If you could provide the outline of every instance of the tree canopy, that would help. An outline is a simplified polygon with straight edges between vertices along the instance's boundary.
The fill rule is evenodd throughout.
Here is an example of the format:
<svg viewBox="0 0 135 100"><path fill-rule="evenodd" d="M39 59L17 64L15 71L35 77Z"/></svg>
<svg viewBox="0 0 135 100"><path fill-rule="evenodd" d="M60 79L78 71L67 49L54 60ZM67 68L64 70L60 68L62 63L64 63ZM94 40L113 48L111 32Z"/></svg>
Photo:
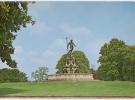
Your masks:
<svg viewBox="0 0 135 100"><path fill-rule="evenodd" d="M43 81L47 80L48 67L39 67L36 71L32 72L31 76L36 80L34 81Z"/></svg>
<svg viewBox="0 0 135 100"><path fill-rule="evenodd" d="M117 39L112 39L109 43L105 43L101 48L100 53L101 57L100 55L98 62L100 62L100 65L97 71L98 78L104 80L126 80L135 81L135 73L134 75L135 71L135 50L134 46L130 46L125 44L125 42Z"/></svg>
<svg viewBox="0 0 135 100"><path fill-rule="evenodd" d="M14 54L13 40L15 40L16 36L15 32L16 33L19 29L20 30L21 27L26 27L26 24L29 23L34 24L34 21L33 21L31 16L28 15L28 2L19 2L15 1L17 2L0 2L0 58L3 63L6 62L7 65L9 65L9 67L16 68L17 66L17 65L16 61L12 59L11 55Z"/></svg>
<svg viewBox="0 0 135 100"><path fill-rule="evenodd" d="M89 73L90 71L90 67L89 60L88 59L82 51L73 51L72 55L74 56L76 60L76 64L79 65L80 73ZM55 73L63 73L63 69L62 71L64 64L65 66L66 60L66 54L62 55L62 56L58 62L56 66L57 72Z"/></svg>

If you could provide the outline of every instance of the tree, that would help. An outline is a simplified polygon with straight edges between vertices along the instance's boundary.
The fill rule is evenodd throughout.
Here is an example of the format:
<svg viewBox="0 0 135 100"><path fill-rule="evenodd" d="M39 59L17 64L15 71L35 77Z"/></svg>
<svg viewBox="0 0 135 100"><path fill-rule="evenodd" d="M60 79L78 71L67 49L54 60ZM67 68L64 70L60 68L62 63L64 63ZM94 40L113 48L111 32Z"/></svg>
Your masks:
<svg viewBox="0 0 135 100"><path fill-rule="evenodd" d="M125 48L125 52L128 53L124 56L125 60L122 62L124 63L123 66L124 64L122 71L123 79L127 81L127 80L131 81L135 81L135 46L128 46Z"/></svg>
<svg viewBox="0 0 135 100"><path fill-rule="evenodd" d="M75 57L76 60L76 64L79 65L80 71L80 73L89 73L90 71L90 67L89 60L88 59L82 51L75 51L71 54ZM62 56L58 62L56 66L57 72L55 73L63 73L63 69L62 71L64 64L65 66L66 60L66 54L62 55Z"/></svg>
<svg viewBox="0 0 135 100"><path fill-rule="evenodd" d="M113 39L109 42L111 43L106 44L108 43L105 43L104 46L102 46L100 52L101 56L99 58L98 62L100 62L100 66L98 70L98 76L100 79L107 80L114 80L121 79L122 81L123 77L121 73L123 72L122 71L123 63L122 61L124 60L123 57L125 54L125 52L123 52L125 47L126 47L125 43L122 41L117 39Z"/></svg>
<svg viewBox="0 0 135 100"><path fill-rule="evenodd" d="M97 71L97 75L99 79L104 80L116 80L131 81L135 81L135 48L134 46L130 46L126 45L123 41L116 39L112 39L108 44L106 43L102 46L100 52L101 56L99 58L98 62L100 62L100 65Z"/></svg>
<svg viewBox="0 0 135 100"><path fill-rule="evenodd" d="M17 66L17 65L16 61L11 58L11 55L14 54L14 48L12 44L13 44L13 40L15 40L16 36L15 32L16 33L19 29L20 30L21 27L26 27L27 22L28 23L31 23L33 26L34 22L35 21L33 21L31 16L29 16L27 12L28 12L28 2L19 2L15 1L17 2L0 2L0 58L3 63L6 62L7 65L9 65L9 67L16 68Z"/></svg>
<svg viewBox="0 0 135 100"><path fill-rule="evenodd" d="M17 69L3 68L5 69L0 69L0 82L26 82L27 80L27 78L25 73L21 72Z"/></svg>
<svg viewBox="0 0 135 100"><path fill-rule="evenodd" d="M31 75L35 80L36 81L43 81L47 80L48 67L39 67L38 70L37 69L34 73L33 71Z"/></svg>

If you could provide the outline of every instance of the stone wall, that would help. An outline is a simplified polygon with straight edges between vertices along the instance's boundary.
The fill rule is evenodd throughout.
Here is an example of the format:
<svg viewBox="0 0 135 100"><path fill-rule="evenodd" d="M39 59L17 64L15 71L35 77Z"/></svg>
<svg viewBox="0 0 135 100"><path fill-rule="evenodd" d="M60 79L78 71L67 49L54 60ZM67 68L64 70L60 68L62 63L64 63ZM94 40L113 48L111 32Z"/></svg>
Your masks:
<svg viewBox="0 0 135 100"><path fill-rule="evenodd" d="M94 80L93 75L94 74L58 74L54 75L48 75L48 80Z"/></svg>

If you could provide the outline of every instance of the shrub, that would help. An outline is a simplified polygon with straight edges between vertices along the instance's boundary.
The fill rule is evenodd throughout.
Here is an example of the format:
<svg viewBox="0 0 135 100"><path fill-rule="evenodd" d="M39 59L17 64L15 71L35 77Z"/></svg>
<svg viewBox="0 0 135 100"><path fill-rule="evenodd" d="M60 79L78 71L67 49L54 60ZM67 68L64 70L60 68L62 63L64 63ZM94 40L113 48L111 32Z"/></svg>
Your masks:
<svg viewBox="0 0 135 100"><path fill-rule="evenodd" d="M27 78L25 73L21 72L17 69L13 69L9 68L11 69L5 68L4 69L0 69L0 82L23 82L27 81Z"/></svg>
<svg viewBox="0 0 135 100"><path fill-rule="evenodd" d="M90 66L89 61L85 54L83 53L85 52L79 51L75 51L71 54L75 57L76 61L76 64L79 65L79 69L80 67L79 72L82 73L90 73L91 71L90 70ZM58 74L63 73L63 66L65 65L66 61L66 54L62 55L62 56L58 62L56 66L57 72L56 73Z"/></svg>
<svg viewBox="0 0 135 100"><path fill-rule="evenodd" d="M48 72L48 67L39 67L36 71L32 72L31 77L32 75L32 79L33 77L35 81L40 81L38 82L46 81L48 76L47 74Z"/></svg>

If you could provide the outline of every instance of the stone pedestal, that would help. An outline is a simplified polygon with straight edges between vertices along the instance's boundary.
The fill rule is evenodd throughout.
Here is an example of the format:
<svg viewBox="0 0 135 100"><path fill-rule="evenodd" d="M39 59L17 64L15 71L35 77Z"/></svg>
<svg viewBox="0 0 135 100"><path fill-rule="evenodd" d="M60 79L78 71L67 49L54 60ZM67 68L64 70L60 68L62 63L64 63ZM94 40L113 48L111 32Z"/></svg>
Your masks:
<svg viewBox="0 0 135 100"><path fill-rule="evenodd" d="M55 80L77 80L81 81L86 80L94 80L93 75L94 74L81 74L77 73L79 74L60 74L52 75L48 75L48 80L52 81Z"/></svg>

